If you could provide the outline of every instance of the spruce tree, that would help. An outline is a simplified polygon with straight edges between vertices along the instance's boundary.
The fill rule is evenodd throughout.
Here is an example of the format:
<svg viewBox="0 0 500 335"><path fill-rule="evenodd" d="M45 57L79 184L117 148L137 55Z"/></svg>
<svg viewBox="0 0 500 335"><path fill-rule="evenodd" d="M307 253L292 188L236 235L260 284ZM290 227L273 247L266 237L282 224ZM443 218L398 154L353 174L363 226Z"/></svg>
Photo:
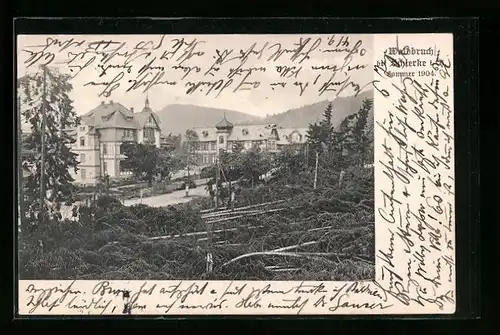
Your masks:
<svg viewBox="0 0 500 335"><path fill-rule="evenodd" d="M323 114L323 119L320 123L320 125L324 128L325 134L325 135L329 135L333 132L332 117L333 109L331 101L327 106Z"/></svg>
<svg viewBox="0 0 500 335"><path fill-rule="evenodd" d="M332 117L333 109L331 101L327 106L323 114L323 119L320 124L322 129L325 146L327 150L328 158L330 159L333 153L334 141L334 128L332 122Z"/></svg>
<svg viewBox="0 0 500 335"><path fill-rule="evenodd" d="M358 163L363 165L367 157L367 155L371 152L369 147L370 147L372 141L370 141L367 135L367 125L368 115L373 106L373 99L364 99L361 107L357 114L357 119L354 125L353 133L356 145L356 148L358 156Z"/></svg>
<svg viewBox="0 0 500 335"><path fill-rule="evenodd" d="M72 101L69 97L72 87L70 80L70 75L60 73L56 70L43 67L35 74L28 74L18 79L18 91L21 117L30 124L30 132L24 139L22 149L34 153L30 155L23 155L23 166L32 169L33 173L27 177L24 193L26 201L24 207L27 219L31 222L35 219L48 218L61 218L60 209L62 204L70 205L72 203L71 196L74 191L73 179L69 171L74 168L75 174L78 170L77 155L70 150L71 144L77 141L65 131L79 125L79 120L73 108ZM44 143L43 161L42 158L42 139Z"/></svg>
<svg viewBox="0 0 500 335"><path fill-rule="evenodd" d="M314 123L310 124L306 135L308 144L312 150L310 152L311 157L314 161L314 156L316 152L320 154L327 153L329 158L333 151L335 139L334 136L334 128L332 123L332 119L333 109L331 101L327 106L323 114L323 119L318 123Z"/></svg>

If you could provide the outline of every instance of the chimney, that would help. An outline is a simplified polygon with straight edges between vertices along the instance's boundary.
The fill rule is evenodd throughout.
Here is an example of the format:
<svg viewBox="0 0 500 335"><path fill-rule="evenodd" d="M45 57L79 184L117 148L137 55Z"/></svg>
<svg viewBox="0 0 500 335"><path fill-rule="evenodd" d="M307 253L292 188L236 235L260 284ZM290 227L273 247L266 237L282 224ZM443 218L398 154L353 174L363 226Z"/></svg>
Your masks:
<svg viewBox="0 0 500 335"><path fill-rule="evenodd" d="M101 101L101 105L104 105L105 103L105 101Z"/></svg>
<svg viewBox="0 0 500 335"><path fill-rule="evenodd" d="M134 107L130 107L130 110L133 114L134 112Z"/></svg>
<svg viewBox="0 0 500 335"><path fill-rule="evenodd" d="M111 100L110 99L109 104L113 104L113 100Z"/></svg>

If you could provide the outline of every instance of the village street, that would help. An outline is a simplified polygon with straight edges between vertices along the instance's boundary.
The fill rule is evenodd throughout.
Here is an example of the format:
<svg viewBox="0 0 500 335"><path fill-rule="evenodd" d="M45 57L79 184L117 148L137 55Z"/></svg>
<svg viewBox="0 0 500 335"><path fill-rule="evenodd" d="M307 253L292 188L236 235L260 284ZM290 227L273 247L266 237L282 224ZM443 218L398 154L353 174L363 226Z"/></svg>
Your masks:
<svg viewBox="0 0 500 335"><path fill-rule="evenodd" d="M182 203L190 201L194 197L208 196L209 195L204 185L201 185L189 190L189 197L186 197L186 190L181 190L175 191L171 193L149 197L140 199L134 199L126 200L122 203L126 206L129 206L137 204L144 204L153 207L162 207L175 204Z"/></svg>
<svg viewBox="0 0 500 335"><path fill-rule="evenodd" d="M138 204L142 204L154 207L163 207L176 204L188 202L195 197L209 196L209 194L205 187L206 183L209 179L199 179L195 181L197 187L189 190L189 196L186 197L186 190L177 190L170 193L148 197L129 199L122 202L124 206L130 206ZM79 206L81 202L76 202L71 206L61 206L61 214L63 218L71 218L73 206Z"/></svg>

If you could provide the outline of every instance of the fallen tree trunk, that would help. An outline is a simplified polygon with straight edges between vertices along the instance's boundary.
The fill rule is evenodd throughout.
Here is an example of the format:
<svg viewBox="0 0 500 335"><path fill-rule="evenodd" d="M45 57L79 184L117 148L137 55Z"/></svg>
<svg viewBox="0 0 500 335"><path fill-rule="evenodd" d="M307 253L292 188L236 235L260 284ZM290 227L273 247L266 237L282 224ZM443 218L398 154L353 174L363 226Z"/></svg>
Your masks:
<svg viewBox="0 0 500 335"><path fill-rule="evenodd" d="M208 221L205 223L218 223L222 222L236 219L251 216L258 215L276 212L282 211L289 208L278 208L280 209L275 209L264 211L259 212L251 214L245 215L240 215L232 217L215 220Z"/></svg>
<svg viewBox="0 0 500 335"><path fill-rule="evenodd" d="M147 239L151 241L155 240L170 239L174 238L185 237L193 236L206 235L210 232L208 231L198 231L200 232L195 232L183 234L173 235L169 235L154 237ZM240 228L231 228L229 229L222 229L213 231L210 233L218 233L236 231ZM265 227L263 226L251 226L246 228L250 229L255 229Z"/></svg>
<svg viewBox="0 0 500 335"><path fill-rule="evenodd" d="M297 249L301 247L312 245L319 243L318 241L313 241L311 242L307 242L300 244L295 245L281 248L273 250L271 251L275 252L279 252L291 250Z"/></svg>
<svg viewBox="0 0 500 335"><path fill-rule="evenodd" d="M200 217L203 219L210 219L222 217L227 216L245 214L250 214L263 212L262 210L256 209L258 210L253 210L239 211L219 213L209 215Z"/></svg>
<svg viewBox="0 0 500 335"><path fill-rule="evenodd" d="M227 209L227 207L224 207L224 210L219 211L215 210L209 210L201 211L202 214L206 213L213 214L219 214L229 212L233 212L248 209L271 205L284 202L286 200L279 200L275 201L264 203L246 206L234 208L235 209Z"/></svg>
<svg viewBox="0 0 500 335"><path fill-rule="evenodd" d="M246 254L237 257L232 259L229 261L221 265L221 267L223 267L242 259L257 256L273 256L290 257L303 258L307 258L316 259L321 258L327 261L332 262L321 257L314 256L302 255L300 253L278 252L272 251L268 251L270 252L258 252Z"/></svg>

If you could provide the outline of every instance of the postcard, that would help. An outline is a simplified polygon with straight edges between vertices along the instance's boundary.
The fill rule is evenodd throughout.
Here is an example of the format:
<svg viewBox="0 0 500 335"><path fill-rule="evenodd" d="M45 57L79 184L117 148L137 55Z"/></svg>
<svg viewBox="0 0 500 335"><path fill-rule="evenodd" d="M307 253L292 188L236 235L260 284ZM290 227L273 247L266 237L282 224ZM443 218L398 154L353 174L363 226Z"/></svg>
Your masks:
<svg viewBox="0 0 500 335"><path fill-rule="evenodd" d="M453 34L342 34L228 35L17 35L18 198L18 314L23 315L314 315L453 314L456 308L455 255Z"/></svg>

